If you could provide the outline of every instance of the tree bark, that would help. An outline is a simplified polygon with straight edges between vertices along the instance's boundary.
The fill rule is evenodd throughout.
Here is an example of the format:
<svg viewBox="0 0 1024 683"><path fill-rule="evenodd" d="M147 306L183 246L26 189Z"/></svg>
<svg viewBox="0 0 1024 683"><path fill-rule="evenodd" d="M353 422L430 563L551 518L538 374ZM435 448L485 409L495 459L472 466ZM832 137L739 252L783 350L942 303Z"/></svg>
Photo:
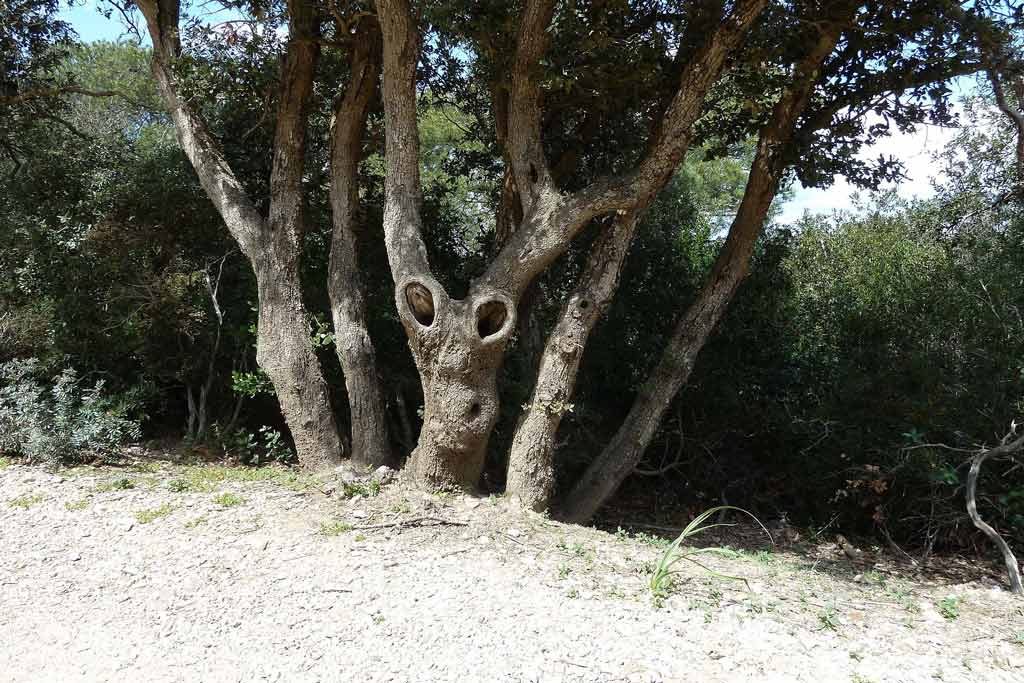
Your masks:
<svg viewBox="0 0 1024 683"><path fill-rule="evenodd" d="M358 170L367 118L380 73L380 32L375 18L367 15L357 22L353 39L350 83L343 97L337 101L332 124L330 201L334 218L328 278L337 354L343 370L351 414L352 460L363 465L375 467L392 462L392 458L385 400L377 371L375 350L368 332L365 292L358 265L358 237L356 229L359 202Z"/></svg>
<svg viewBox="0 0 1024 683"><path fill-rule="evenodd" d="M452 300L431 274L422 238L420 206L422 200L416 115L416 66L419 54L419 32L407 0L378 0L377 4L383 37L383 87L386 133L386 162L384 232L390 265L396 283L395 300L421 380L424 396L424 421L418 442L406 466L415 480L427 487L437 489L476 489L482 471L487 442L498 415L497 371L516 319L514 299L494 288L474 284L465 300Z"/></svg>
<svg viewBox="0 0 1024 683"><path fill-rule="evenodd" d="M762 230L786 165L786 148L818 78L821 66L837 43L840 33L839 24L829 24L823 31L818 42L796 68L793 81L775 106L770 121L761 132L744 195L726 240L707 280L696 300L677 324L661 359L637 397L623 424L570 492L560 512L565 520L580 523L587 521L611 496L627 476L632 473L657 430L664 412L690 375L697 356L724 313L747 271L756 240Z"/></svg>
<svg viewBox="0 0 1024 683"><path fill-rule="evenodd" d="M273 383L301 464L313 470L339 463L343 450L320 366L309 340L308 318L302 298L299 263L303 231L303 194L301 181L305 154L305 134L313 72L319 52L317 41L320 21L313 6L299 1L289 2L289 40L282 76L271 183L271 205L268 219L264 220L238 180L198 112L179 96L171 66L180 54L178 27L180 9L178 0L137 0L154 46L153 71L162 96L169 109L180 145L192 164L205 191L256 273L259 301L259 317L257 337L257 360Z"/></svg>

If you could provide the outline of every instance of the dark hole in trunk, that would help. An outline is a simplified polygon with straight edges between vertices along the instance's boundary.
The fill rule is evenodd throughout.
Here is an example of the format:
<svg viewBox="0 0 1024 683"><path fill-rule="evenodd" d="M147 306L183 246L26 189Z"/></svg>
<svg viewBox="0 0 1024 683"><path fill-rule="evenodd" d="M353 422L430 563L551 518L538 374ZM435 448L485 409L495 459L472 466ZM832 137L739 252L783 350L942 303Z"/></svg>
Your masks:
<svg viewBox="0 0 1024 683"><path fill-rule="evenodd" d="M419 323L425 327L430 327L434 320L435 315L433 298L429 289L423 285L418 283L411 283L406 287L405 292L408 305L413 316Z"/></svg>
<svg viewBox="0 0 1024 683"><path fill-rule="evenodd" d="M478 323L478 332L481 339L484 339L500 331L505 323L507 312L504 303L497 301L490 301L479 307L477 311Z"/></svg>
<svg viewBox="0 0 1024 683"><path fill-rule="evenodd" d="M470 406L469 413L469 417L474 418L480 414L481 408L480 403L475 402Z"/></svg>

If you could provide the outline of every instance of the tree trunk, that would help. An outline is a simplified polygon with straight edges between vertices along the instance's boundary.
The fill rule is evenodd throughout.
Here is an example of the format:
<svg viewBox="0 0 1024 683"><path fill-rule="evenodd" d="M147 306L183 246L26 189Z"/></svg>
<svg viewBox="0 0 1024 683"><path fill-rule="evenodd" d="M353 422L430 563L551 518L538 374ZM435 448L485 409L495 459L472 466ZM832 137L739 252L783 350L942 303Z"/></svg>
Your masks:
<svg viewBox="0 0 1024 683"><path fill-rule="evenodd" d="M407 466L415 479L433 489L448 490L454 489L475 490L482 472L488 440L498 416L499 405L496 380L505 345L515 326L514 305L508 297L498 292L472 294L464 300L452 300L438 283L429 277L413 277L400 282L397 293L400 316L406 328L423 387L424 399L423 427Z"/></svg>
<svg viewBox="0 0 1024 683"><path fill-rule="evenodd" d="M384 41L383 68L386 150L384 233L392 274L396 283L396 302L420 374L425 400L424 426L409 464L413 476L428 487L474 487L481 473L487 442L497 416L496 374L516 317L516 304L535 277L567 249L573 238L594 218L615 211L630 211L660 191L678 165L709 88L718 78L722 65L767 3L763 0L739 0L685 71L650 150L634 171L598 179L580 191L564 194L557 187L544 154L541 117L541 89L534 74L547 46L549 24L555 10L555 0L529 0L524 4L511 73L507 122L499 127L523 217L483 274L473 282L466 300L451 300L431 275L422 235L421 192L416 114L416 66L421 46L417 18L408 0L376 0Z"/></svg>
<svg viewBox="0 0 1024 683"><path fill-rule="evenodd" d="M368 330L364 285L359 273L356 225L359 200L358 187L358 165L362 155L362 144L370 102L375 92L380 70L380 34L375 18L368 16L357 22L351 64L351 81L345 93L336 106L332 125L330 202L332 207L333 229L328 278L337 354L343 370L351 415L352 459L359 464L376 467L392 461L386 406L377 371L375 352Z"/></svg>
<svg viewBox="0 0 1024 683"><path fill-rule="evenodd" d="M544 348L531 399L516 430L510 452L506 493L516 498L526 507L539 511L547 509L555 490L554 451L555 438L563 416L569 410L583 351L590 333L609 305L614 295L623 264L639 218L635 212L617 218L614 224L599 236L592 248L579 285L566 302Z"/></svg>
<svg viewBox="0 0 1024 683"><path fill-rule="evenodd" d="M819 76L820 67L836 45L844 21L840 20L824 27L817 42L797 66L793 82L774 107L770 121L761 132L743 197L727 238L699 295L676 326L661 359L635 400L622 426L589 467L566 499L561 511L563 519L579 523L589 520L635 468L656 432L666 409L689 377L699 352L722 317L748 269L755 242L762 230L787 162L787 146ZM856 7L850 6L845 10L852 15Z"/></svg>
<svg viewBox="0 0 1024 683"><path fill-rule="evenodd" d="M337 465L341 461L343 449L319 361L310 343L309 317L303 304L296 262L288 265L262 258L256 265L259 307L257 337L257 362L271 379L284 417L291 433L301 465L306 469L317 470Z"/></svg>

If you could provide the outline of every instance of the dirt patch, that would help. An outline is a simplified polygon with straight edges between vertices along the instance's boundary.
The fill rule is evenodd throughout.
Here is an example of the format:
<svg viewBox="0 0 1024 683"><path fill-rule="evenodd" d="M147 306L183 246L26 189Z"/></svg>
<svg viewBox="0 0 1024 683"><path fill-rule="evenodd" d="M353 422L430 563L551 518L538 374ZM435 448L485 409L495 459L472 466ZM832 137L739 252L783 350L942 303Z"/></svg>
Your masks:
<svg viewBox="0 0 1024 683"><path fill-rule="evenodd" d="M988 580L953 582L894 571L881 562L855 567L827 543L808 553L746 550L731 558L702 557L719 574L744 576L748 583L720 579L694 566L686 569L667 596L655 600L647 585L664 543L657 537L568 526L507 506L501 499L427 495L403 485L341 475L315 481L289 471L147 463L117 468L81 468L54 473L13 463L0 470L0 681L87 680L478 681L882 681L1024 681L1024 604Z"/></svg>

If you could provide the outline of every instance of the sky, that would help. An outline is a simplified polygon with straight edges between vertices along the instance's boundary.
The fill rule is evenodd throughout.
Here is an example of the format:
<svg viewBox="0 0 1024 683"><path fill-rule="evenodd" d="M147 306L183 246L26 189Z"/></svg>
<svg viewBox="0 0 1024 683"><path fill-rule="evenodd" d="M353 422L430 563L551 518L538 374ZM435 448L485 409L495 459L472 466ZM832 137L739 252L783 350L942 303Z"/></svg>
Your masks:
<svg viewBox="0 0 1024 683"><path fill-rule="evenodd" d="M907 178L895 186L902 198L926 198L932 195L932 179L940 175L940 170L933 159L956 135L957 130L926 125L909 134L896 134L861 152L865 158L876 158L880 154L892 155L903 162ZM782 207L778 221L785 223L795 221L806 212L828 214L838 210L853 209L853 197L859 192L841 177L837 177L833 185L825 189L805 188L798 186ZM108 19L97 11L97 0L75 0L76 5L62 11L62 18L70 23L83 41L127 39L131 37L125 30L118 15ZM962 93L969 91L972 85L969 79L960 79L956 89ZM881 188L889 189L892 185Z"/></svg>

